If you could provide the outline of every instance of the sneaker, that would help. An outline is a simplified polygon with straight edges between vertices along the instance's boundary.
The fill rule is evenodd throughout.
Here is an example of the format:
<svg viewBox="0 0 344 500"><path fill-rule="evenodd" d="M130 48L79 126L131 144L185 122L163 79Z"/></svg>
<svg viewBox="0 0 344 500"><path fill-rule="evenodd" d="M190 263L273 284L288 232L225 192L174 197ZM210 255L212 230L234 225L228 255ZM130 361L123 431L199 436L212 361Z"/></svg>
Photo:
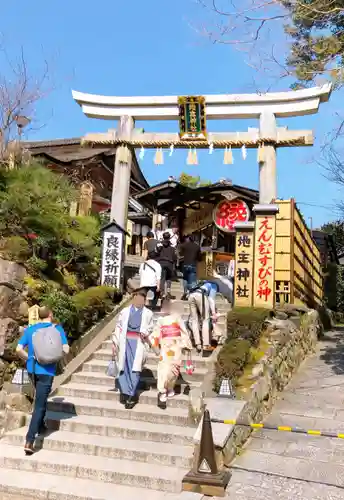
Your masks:
<svg viewBox="0 0 344 500"><path fill-rule="evenodd" d="M173 398L175 395L175 391L173 390L171 390L167 392L167 398Z"/></svg>
<svg viewBox="0 0 344 500"><path fill-rule="evenodd" d="M34 447L34 443L32 443L26 442L24 447L24 451L26 456L30 456L34 454L35 452Z"/></svg>

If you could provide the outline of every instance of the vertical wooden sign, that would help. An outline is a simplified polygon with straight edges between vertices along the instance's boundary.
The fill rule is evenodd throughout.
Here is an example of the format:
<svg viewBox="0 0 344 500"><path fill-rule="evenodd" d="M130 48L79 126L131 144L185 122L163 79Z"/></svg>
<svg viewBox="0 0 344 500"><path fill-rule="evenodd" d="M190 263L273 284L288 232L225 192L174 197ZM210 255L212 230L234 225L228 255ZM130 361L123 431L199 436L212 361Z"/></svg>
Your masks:
<svg viewBox="0 0 344 500"><path fill-rule="evenodd" d="M254 255L255 259L254 272L254 306L264 308L273 308L275 300L275 257L276 215L278 208L276 205L257 205L254 209L256 213L255 242Z"/></svg>
<svg viewBox="0 0 344 500"><path fill-rule="evenodd" d="M29 326L30 326L37 323L40 320L39 315L39 307L38 305L34 305L28 309L28 322Z"/></svg>
<svg viewBox="0 0 344 500"><path fill-rule="evenodd" d="M247 222L243 223L235 223L236 236L235 257L234 297L234 307L251 307L253 302L253 283L254 261L254 222Z"/></svg>

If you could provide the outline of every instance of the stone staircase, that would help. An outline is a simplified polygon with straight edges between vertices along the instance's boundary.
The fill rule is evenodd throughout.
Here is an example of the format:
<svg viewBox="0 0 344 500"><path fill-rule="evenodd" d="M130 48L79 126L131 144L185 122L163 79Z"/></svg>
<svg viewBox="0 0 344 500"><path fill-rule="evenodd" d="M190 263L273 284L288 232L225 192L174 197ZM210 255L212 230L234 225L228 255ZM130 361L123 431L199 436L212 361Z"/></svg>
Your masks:
<svg viewBox="0 0 344 500"><path fill-rule="evenodd" d="M146 497L150 500L171 500L200 498L199 494L181 493L181 480L191 467L194 449L193 440L195 432L188 419L188 389L200 386L207 372L209 361L194 354L195 374L188 377L182 372L182 379L178 381L177 395L169 400L167 410L157 408L156 374L158 357L150 353L142 379L143 386L138 405L133 410L127 410L119 403L119 394L114 387L114 380L106 376L105 371L111 358L111 340L106 340L83 366L82 370L73 374L71 380L60 387L57 393L50 399L47 416L48 431L43 439L38 440L39 451L31 457L25 457L23 449L26 427L7 433L0 442L0 499L5 500L31 500L35 499L58 500L135 500ZM179 283L174 283L172 293L180 298L181 288ZM180 301L180 306L185 313L187 303Z"/></svg>

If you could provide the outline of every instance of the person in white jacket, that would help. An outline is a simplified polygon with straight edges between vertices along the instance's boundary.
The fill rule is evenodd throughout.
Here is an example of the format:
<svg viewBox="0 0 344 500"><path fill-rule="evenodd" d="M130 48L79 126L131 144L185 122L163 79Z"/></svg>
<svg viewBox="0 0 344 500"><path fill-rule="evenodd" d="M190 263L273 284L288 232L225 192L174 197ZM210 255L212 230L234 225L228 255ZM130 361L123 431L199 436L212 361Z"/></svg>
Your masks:
<svg viewBox="0 0 344 500"><path fill-rule="evenodd" d="M153 313L145 305L146 294L144 290L138 289L133 292L132 304L122 310L118 317L115 329L112 335L112 354L117 359L119 375L117 378L121 396L120 401L124 404L126 409L132 409L137 402L137 392L141 373L146 360L149 347L149 338L153 330Z"/></svg>
<svg viewBox="0 0 344 500"><path fill-rule="evenodd" d="M162 270L161 265L153 258L156 254L149 254L148 259L140 265L139 273L140 277L140 288L145 289L147 294L151 290L153 293L153 298L151 303L152 307L156 306L160 290L160 285Z"/></svg>

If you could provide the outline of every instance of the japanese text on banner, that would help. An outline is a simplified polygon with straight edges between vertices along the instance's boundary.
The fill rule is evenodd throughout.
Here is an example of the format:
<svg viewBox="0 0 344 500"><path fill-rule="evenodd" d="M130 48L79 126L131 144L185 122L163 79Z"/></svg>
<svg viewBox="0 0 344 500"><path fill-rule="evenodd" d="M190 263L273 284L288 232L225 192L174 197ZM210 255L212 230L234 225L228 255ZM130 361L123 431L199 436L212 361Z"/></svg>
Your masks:
<svg viewBox="0 0 344 500"><path fill-rule="evenodd" d="M117 233L113 232L104 232L103 248L102 269L102 285L112 287L120 288L121 280L122 259L123 239L123 234L119 232Z"/></svg>
<svg viewBox="0 0 344 500"><path fill-rule="evenodd" d="M235 283L235 301L236 305L245 306L251 306L252 290L253 255L253 240L252 242L253 234L251 233L243 233L237 233L236 244L236 260Z"/></svg>
<svg viewBox="0 0 344 500"><path fill-rule="evenodd" d="M258 220L257 237L257 247L256 251L258 251L257 266L257 284L256 293L258 298L266 302L270 299L273 292L273 267L274 263L273 260L274 230L273 226L274 222L274 218L265 216L264 218Z"/></svg>

